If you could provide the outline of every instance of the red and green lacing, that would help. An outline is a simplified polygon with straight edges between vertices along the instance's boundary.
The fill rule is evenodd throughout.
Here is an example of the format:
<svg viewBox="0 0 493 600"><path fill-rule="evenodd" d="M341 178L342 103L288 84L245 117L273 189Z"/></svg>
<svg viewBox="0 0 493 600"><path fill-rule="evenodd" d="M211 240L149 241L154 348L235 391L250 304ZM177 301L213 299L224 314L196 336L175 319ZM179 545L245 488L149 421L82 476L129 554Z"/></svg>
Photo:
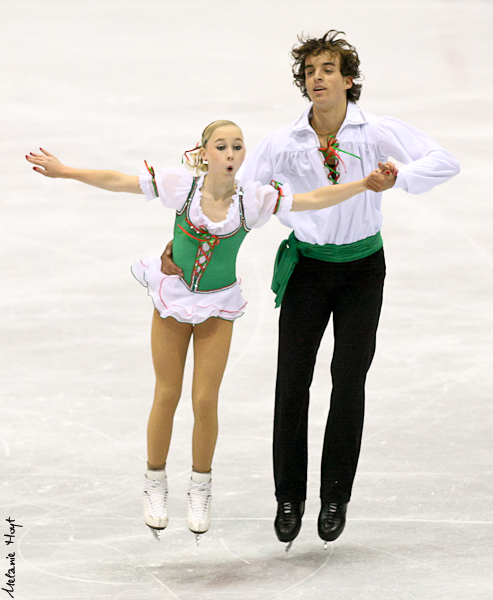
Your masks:
<svg viewBox="0 0 493 600"><path fill-rule="evenodd" d="M344 168L345 172L347 172L345 165L339 153L341 152L362 160L361 158L353 154L340 149L339 143L335 136L328 136L327 141L327 148L319 148L319 150L322 154L324 158L324 166L329 170L328 177L331 178L337 184L341 173L337 170L340 162ZM331 164L331 160L335 160L335 164Z"/></svg>
<svg viewBox="0 0 493 600"><path fill-rule="evenodd" d="M214 247L220 243L220 239L207 231L207 229L199 228L195 226L187 219L186 220L189 225L200 237L193 235L177 223L178 228L186 235L200 242L195 259L192 275L191 286L194 292L197 288L200 280L212 257Z"/></svg>

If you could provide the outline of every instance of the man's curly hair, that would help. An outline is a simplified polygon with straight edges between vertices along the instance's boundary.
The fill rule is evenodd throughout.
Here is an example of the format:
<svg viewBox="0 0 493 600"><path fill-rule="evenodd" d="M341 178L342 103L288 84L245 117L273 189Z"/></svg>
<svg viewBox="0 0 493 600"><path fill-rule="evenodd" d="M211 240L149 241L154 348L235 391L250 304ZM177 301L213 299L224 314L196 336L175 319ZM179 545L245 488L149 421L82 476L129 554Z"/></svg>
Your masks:
<svg viewBox="0 0 493 600"><path fill-rule="evenodd" d="M305 62L308 57L312 55L318 56L321 52L327 52L340 56L341 75L353 77L353 84L351 88L347 90L347 97L348 101L355 102L360 98L362 86L362 83L354 83L354 80L361 78L361 73L359 68L360 62L356 49L352 46L343 38L338 38L338 36L347 34L336 30L330 30L322 38L311 38L302 36L298 36L298 40L301 45L292 47L291 57L294 61L292 69L294 77L294 84L299 87L304 97L309 97L307 92L305 78Z"/></svg>

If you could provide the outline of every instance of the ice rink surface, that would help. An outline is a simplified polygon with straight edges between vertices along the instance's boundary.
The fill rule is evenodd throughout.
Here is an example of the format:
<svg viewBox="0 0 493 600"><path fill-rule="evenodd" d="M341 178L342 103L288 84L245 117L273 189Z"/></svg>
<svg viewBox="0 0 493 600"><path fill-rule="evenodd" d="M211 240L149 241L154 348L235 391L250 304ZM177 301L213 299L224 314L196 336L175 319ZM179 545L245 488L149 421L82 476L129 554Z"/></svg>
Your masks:
<svg viewBox="0 0 493 600"><path fill-rule="evenodd" d="M493 153L492 1L322 1L179 2L168 0L2 0L0 31L2 200L1 393L1 489L0 535L6 542L11 518L20 526L4 554L15 552L15 598L33 600L270 600L492 600L492 392L493 203L490 188ZM460 159L462 175L421 197L390 190L384 198L384 239L388 270L377 352L367 384L367 416L360 464L344 534L325 552L317 533L319 462L330 387L331 330L327 332L318 360L310 408L309 496L302 530L288 557L272 531L275 506L271 468L271 444L277 320L269 285L276 246L290 232L275 220L247 238L238 263L249 310L235 325L234 342L220 400L220 434L214 465L213 525L197 549L186 524L185 495L190 466L191 407L189 366L168 462L171 522L158 545L141 518L141 488L145 459L145 430L154 386L149 344L151 303L128 269L136 258L159 254L172 234L173 213L137 196L112 194L71 181L49 180L32 172L23 155L43 146L69 165L138 174L145 158L156 167L179 164L183 150L193 148L205 124L222 117L240 123L250 149L267 133L294 120L307 105L291 81L289 51L301 31L319 36L329 29L343 30L359 51L365 80L360 105L372 113L395 116L427 132ZM8 561L0 553L0 588L6 588Z"/></svg>

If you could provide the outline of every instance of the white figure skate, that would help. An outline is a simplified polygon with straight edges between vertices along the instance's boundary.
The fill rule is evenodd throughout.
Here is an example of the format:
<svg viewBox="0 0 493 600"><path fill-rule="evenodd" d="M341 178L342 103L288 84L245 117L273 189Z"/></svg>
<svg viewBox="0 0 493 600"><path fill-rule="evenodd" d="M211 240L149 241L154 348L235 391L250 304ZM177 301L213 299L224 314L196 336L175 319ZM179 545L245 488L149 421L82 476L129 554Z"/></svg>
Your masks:
<svg viewBox="0 0 493 600"><path fill-rule="evenodd" d="M210 474L205 474L193 473L187 493L187 515L189 528L195 535L197 545L199 544L201 535L209 530L211 523L211 487ZM197 482L197 480L209 478L209 481L205 481Z"/></svg>
<svg viewBox="0 0 493 600"><path fill-rule="evenodd" d="M167 505L168 489L166 471L148 471L145 477L143 501L144 519L157 541L160 541L162 530L166 528L168 524Z"/></svg>

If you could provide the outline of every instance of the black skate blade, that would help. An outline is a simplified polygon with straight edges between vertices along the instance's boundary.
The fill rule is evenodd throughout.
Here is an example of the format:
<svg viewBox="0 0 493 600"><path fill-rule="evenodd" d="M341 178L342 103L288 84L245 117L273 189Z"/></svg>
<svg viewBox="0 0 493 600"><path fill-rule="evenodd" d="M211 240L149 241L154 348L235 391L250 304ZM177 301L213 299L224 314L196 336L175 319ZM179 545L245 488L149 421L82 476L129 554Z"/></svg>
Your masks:
<svg viewBox="0 0 493 600"><path fill-rule="evenodd" d="M285 551L287 553L289 553L289 551L291 548L293 544L293 540L291 541L287 543L286 542Z"/></svg>

